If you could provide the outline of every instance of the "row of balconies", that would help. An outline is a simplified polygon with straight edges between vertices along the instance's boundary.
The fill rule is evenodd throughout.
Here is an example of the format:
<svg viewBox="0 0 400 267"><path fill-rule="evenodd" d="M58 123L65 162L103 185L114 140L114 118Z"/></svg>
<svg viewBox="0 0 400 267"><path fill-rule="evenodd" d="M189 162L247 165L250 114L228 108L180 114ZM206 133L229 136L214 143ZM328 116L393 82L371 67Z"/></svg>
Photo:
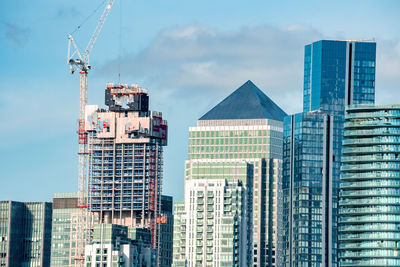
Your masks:
<svg viewBox="0 0 400 267"><path fill-rule="evenodd" d="M343 197L364 197L385 196L396 196L400 197L400 189L388 188L390 189L384 188L375 188L377 189L373 189L367 190L368 189L360 190L343 190L340 192L340 196Z"/></svg>
<svg viewBox="0 0 400 267"><path fill-rule="evenodd" d="M384 233L389 231L392 232L400 232L400 224L396 223L369 223L353 225L339 225L339 232L353 232L351 233L360 232L371 232L371 231Z"/></svg>
<svg viewBox="0 0 400 267"><path fill-rule="evenodd" d="M400 218L400 215L388 215L376 214L370 215L372 214L368 215L360 216L342 217L339 217L339 223L346 223L350 224L352 223L356 224L361 223L372 223L387 222L391 222L396 223L394 222L399 222Z"/></svg>
<svg viewBox="0 0 400 267"><path fill-rule="evenodd" d="M375 145L377 146L357 147L343 147L342 149L342 153L346 155L357 154L355 155L363 154L382 153L396 153L394 152L400 151L400 145Z"/></svg>
<svg viewBox="0 0 400 267"><path fill-rule="evenodd" d="M374 171L359 173L342 173L341 175L341 179L344 180L355 180L374 179L400 179L400 171L396 171L385 170L381 171Z"/></svg>
<svg viewBox="0 0 400 267"><path fill-rule="evenodd" d="M367 188L377 188L381 187L390 188L400 188L400 180L385 180L381 179L383 180L369 180L365 181L349 182L341 182L340 184L340 188L343 189L348 189Z"/></svg>
<svg viewBox="0 0 400 267"><path fill-rule="evenodd" d="M354 121L346 121L344 124L344 128L347 129L357 128L372 127L400 127L400 120L396 119L390 119L386 120L374 120Z"/></svg>
<svg viewBox="0 0 400 267"><path fill-rule="evenodd" d="M345 243L343 242L339 244L339 249L359 249L363 248L372 249L399 249L400 247L400 243L397 241L376 240L375 240L371 241L358 242L350 243Z"/></svg>
<svg viewBox="0 0 400 267"><path fill-rule="evenodd" d="M391 110L385 111L381 110L383 111L367 112L366 112L346 113L346 119L361 118L369 118L375 120L377 119L375 118L399 118L400 116L400 112L397 110Z"/></svg>
<svg viewBox="0 0 400 267"><path fill-rule="evenodd" d="M365 138L348 138L344 140L343 141L343 145L351 146L352 145L361 145L365 144L370 145L380 144L384 145L389 144L399 144L400 142L400 137L398 136L383 136L385 137L379 136L381 137Z"/></svg>
<svg viewBox="0 0 400 267"><path fill-rule="evenodd" d="M344 233L339 234L339 240L342 241L348 241L352 242L357 241L366 241L373 240L378 241L376 240L383 241L381 240L395 241L399 241L400 243L400 233L398 232L393 233L391 232L384 232L386 233L378 232L370 232L366 233L361 233L357 234L351 233L342 234Z"/></svg>
<svg viewBox="0 0 400 267"><path fill-rule="evenodd" d="M378 206L372 206L356 208L342 208L338 211L340 211L340 215L347 215L351 216L355 215L380 214L400 214L400 206L389 206L382 205Z"/></svg>
<svg viewBox="0 0 400 267"><path fill-rule="evenodd" d="M343 163L360 162L364 162L383 161L400 161L400 158L393 153L386 153L384 154L375 154L363 156L345 156L341 157L341 162Z"/></svg>
<svg viewBox="0 0 400 267"><path fill-rule="evenodd" d="M372 197L370 198L360 199L358 198L339 200L339 205L342 206L353 206L372 205L400 205L400 198L398 197Z"/></svg>
<svg viewBox="0 0 400 267"><path fill-rule="evenodd" d="M372 266L370 267L376 266L395 267L400 266L399 252L398 250L380 249L362 249L364 250L350 251L344 251L340 252L340 258L342 259L340 262L340 266L352 267L367 266Z"/></svg>
<svg viewBox="0 0 400 267"><path fill-rule="evenodd" d="M374 128L376 129L366 130L358 130L344 131L344 137L348 137L352 136L356 137L363 136L376 136L395 135L400 135L400 129L398 128Z"/></svg>
<svg viewBox="0 0 400 267"><path fill-rule="evenodd" d="M400 163L389 162L391 163L384 162L378 163L380 162L374 162L376 163L364 164L356 164L352 165L348 164L344 165L341 167L341 171L347 171L349 172L354 171L373 170L393 170L395 171L400 169Z"/></svg>

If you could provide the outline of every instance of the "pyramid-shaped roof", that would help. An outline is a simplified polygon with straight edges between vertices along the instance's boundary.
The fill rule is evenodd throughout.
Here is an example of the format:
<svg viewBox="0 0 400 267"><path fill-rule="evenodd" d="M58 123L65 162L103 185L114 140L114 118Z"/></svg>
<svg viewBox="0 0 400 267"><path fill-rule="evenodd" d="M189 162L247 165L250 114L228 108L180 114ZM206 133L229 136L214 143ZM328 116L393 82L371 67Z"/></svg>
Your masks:
<svg viewBox="0 0 400 267"><path fill-rule="evenodd" d="M223 120L246 119L268 119L282 121L287 114L267 96L251 81L249 80L204 115L198 120Z"/></svg>

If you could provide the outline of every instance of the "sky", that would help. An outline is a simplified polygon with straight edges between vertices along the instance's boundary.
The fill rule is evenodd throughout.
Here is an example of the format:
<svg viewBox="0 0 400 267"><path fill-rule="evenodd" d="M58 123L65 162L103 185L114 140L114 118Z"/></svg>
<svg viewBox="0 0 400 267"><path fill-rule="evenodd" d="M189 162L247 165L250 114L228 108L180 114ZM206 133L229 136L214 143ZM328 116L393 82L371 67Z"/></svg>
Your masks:
<svg viewBox="0 0 400 267"><path fill-rule="evenodd" d="M302 108L303 69L304 45L322 39L354 40L375 38L377 43L376 104L400 104L400 1L372 1L368 0L336 1L266 1L204 0L200 1L182 0L116 0L90 56L91 70L88 76L88 104L104 105L105 84L109 82L137 84L150 91L150 109L162 112L169 125L169 139L164 155L163 193L173 196L175 200L182 200L184 191L184 162L187 158L188 127L195 126L198 119L246 81L251 80L285 111L289 114L300 112ZM83 51L91 36L106 1L102 0L83 1L79 0L2 0L0 4L0 56L0 200L33 201L51 201L54 192L72 192L77 190L78 165L77 122L79 115L79 74L70 75L67 63L67 35L72 32L79 49Z"/></svg>

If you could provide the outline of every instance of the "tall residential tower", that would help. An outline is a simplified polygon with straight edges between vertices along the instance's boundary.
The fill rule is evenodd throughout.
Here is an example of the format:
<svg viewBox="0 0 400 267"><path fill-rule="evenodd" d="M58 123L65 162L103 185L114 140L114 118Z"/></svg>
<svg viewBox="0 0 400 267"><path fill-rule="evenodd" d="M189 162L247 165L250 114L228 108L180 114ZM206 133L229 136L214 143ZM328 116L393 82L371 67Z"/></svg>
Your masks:
<svg viewBox="0 0 400 267"><path fill-rule="evenodd" d="M344 136L342 154L342 168L340 188L339 215L339 266L400 266L400 163L400 105L382 106L362 105L348 107L346 114L346 120L344 126Z"/></svg>

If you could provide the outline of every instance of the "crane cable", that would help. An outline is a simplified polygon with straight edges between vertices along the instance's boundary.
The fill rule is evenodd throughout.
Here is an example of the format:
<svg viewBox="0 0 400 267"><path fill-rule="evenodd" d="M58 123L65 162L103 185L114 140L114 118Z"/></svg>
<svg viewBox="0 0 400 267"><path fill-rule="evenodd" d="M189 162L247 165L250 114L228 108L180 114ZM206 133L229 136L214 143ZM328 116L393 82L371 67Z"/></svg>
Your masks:
<svg viewBox="0 0 400 267"><path fill-rule="evenodd" d="M120 78L121 74L121 65L122 41L122 0L119 1L120 5L120 13L119 20L120 18L119 33L119 40L118 57L118 81L119 85L121 82Z"/></svg>
<svg viewBox="0 0 400 267"><path fill-rule="evenodd" d="M80 23L71 33L72 34L73 34L79 30L94 14L98 12L99 9L103 6L104 6L104 5L107 0L103 0L105 1L102 1L96 9Z"/></svg>

